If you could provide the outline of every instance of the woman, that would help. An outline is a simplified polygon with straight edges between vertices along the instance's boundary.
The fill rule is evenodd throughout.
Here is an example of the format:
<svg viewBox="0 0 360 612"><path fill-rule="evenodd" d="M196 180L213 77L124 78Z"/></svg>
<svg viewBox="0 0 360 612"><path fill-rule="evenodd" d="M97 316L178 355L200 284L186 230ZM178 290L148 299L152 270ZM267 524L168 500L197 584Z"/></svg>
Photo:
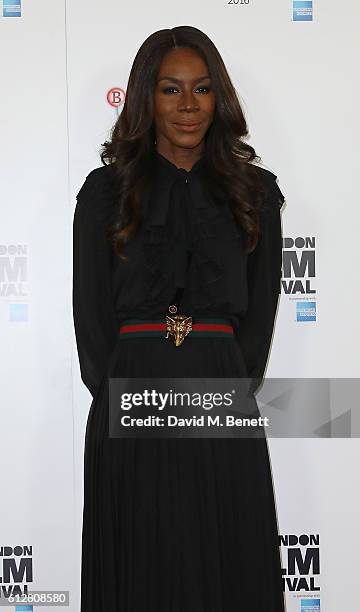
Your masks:
<svg viewBox="0 0 360 612"><path fill-rule="evenodd" d="M264 375L280 288L282 243L280 209L284 200L274 174L251 163L259 159L252 147L242 141L248 129L234 89L218 51L209 38L196 28L184 26L153 33L140 47L131 70L124 107L101 156L104 166L91 171L78 194L74 220L73 312L82 379L93 397L86 430L85 447L81 612L228 612L252 609L258 612L284 612L284 603L275 508L266 439L206 438L114 438L109 436L108 385L109 377L161 377L252 378L254 391ZM192 317L193 329L177 338L171 323L178 314Z"/></svg>

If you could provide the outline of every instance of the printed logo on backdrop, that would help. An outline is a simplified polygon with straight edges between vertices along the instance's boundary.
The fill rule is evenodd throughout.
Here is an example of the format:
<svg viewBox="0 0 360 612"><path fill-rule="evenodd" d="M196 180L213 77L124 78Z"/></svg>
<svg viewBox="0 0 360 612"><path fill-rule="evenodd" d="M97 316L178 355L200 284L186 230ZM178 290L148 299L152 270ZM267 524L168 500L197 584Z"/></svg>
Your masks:
<svg viewBox="0 0 360 612"><path fill-rule="evenodd" d="M313 21L313 5L312 0L293 0L293 21Z"/></svg>
<svg viewBox="0 0 360 612"><path fill-rule="evenodd" d="M320 599L316 599L312 598L313 599L301 599L301 605L300 612L320 612Z"/></svg>
<svg viewBox="0 0 360 612"><path fill-rule="evenodd" d="M282 263L283 273L281 282L283 293L287 295L296 305L296 321L303 322L316 321L316 313L315 258L316 254L315 247L315 237L301 236L296 238L288 237L283 238L283 244Z"/></svg>
<svg viewBox="0 0 360 612"><path fill-rule="evenodd" d="M29 583L33 583L33 571L32 546L0 546L1 576L1 580L0 599L7 599L12 596L20 596L29 592Z"/></svg>
<svg viewBox="0 0 360 612"><path fill-rule="evenodd" d="M61 590L36 590L32 590L33 576L33 546L6 546L0 546L0 561L1 565L0 574L0 606L9 607L9 606L17 612L33 612L33 607L37 607L64 606L69 607L69 591Z"/></svg>
<svg viewBox="0 0 360 612"><path fill-rule="evenodd" d="M27 271L28 255L28 246L24 244L16 245L11 245L0 244L0 298L3 303L8 304L8 311L7 315L10 322L28 321L28 305L27 301L28 295L28 275Z"/></svg>
<svg viewBox="0 0 360 612"><path fill-rule="evenodd" d="M2 11L2 17L21 17L21 0L3 0Z"/></svg>
<svg viewBox="0 0 360 612"><path fill-rule="evenodd" d="M281 534L279 537L279 542L282 548L282 556L283 566L282 570L283 580L283 590L293 594L294 597L302 596L301 606L304 607L304 612L314 612L310 605L310 601L319 601L304 598L305 594L319 597L320 585L320 553L319 534L303 534L299 535L291 534Z"/></svg>
<svg viewBox="0 0 360 612"><path fill-rule="evenodd" d="M110 89L109 89L106 95L106 97L108 104L116 110L116 114L119 115L119 110L122 106L125 100L125 92L122 88L118 87L114 87Z"/></svg>
<svg viewBox="0 0 360 612"><path fill-rule="evenodd" d="M316 321L316 302L306 301L296 302L296 321Z"/></svg>

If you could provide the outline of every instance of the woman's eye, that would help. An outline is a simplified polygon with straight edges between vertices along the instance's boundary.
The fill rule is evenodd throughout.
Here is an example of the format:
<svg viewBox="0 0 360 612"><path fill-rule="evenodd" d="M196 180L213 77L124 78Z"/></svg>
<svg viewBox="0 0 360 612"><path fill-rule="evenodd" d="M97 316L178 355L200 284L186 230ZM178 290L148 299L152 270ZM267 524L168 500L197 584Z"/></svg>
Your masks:
<svg viewBox="0 0 360 612"><path fill-rule="evenodd" d="M176 87L170 86L168 87L167 87L162 90L164 94L175 90L176 92L177 88ZM206 90L205 93L207 93L210 91L210 87L206 86L200 86L202 87L198 87L196 91L201 90Z"/></svg>
<svg viewBox="0 0 360 612"><path fill-rule="evenodd" d="M177 88L173 87L168 87L162 90L164 92L162 93L167 93L172 90L174 90Z"/></svg>

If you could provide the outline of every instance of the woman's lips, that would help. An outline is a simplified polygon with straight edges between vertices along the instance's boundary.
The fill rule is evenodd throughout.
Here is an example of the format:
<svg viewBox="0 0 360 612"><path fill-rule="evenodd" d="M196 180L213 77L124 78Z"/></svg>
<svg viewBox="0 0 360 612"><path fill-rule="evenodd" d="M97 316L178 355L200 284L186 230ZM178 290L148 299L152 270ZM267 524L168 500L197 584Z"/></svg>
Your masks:
<svg viewBox="0 0 360 612"><path fill-rule="evenodd" d="M199 128L201 124L199 123L174 123L175 127L180 130L183 131L187 132L191 132L195 131Z"/></svg>

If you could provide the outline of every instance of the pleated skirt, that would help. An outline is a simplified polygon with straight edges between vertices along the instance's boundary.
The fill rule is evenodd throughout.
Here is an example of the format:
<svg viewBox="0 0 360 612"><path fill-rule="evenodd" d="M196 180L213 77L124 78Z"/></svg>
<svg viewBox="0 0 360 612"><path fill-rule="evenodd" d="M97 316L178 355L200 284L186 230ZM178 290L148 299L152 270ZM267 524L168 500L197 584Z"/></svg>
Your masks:
<svg viewBox="0 0 360 612"><path fill-rule="evenodd" d="M285 610L273 483L266 438L109 438L108 381L107 376L102 382L91 404L86 428L84 460L84 493L81 580L81 612L248 612L281 612ZM157 338L130 338L118 342L109 364L108 377L245 377L245 365L240 348L235 340L208 337L193 339L189 336L179 348L170 341Z"/></svg>

